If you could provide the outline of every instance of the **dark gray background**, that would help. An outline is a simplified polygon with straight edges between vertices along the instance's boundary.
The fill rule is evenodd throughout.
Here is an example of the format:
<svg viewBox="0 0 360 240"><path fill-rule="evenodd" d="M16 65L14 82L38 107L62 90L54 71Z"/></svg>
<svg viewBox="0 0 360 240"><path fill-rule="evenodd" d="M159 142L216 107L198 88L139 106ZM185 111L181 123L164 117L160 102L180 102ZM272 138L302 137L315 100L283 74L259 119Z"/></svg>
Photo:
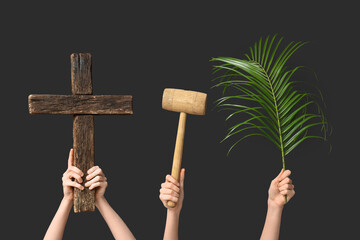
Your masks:
<svg viewBox="0 0 360 240"><path fill-rule="evenodd" d="M223 144L218 143L225 133L224 113L212 110L214 100L220 96L218 91L211 89L212 69L211 57L222 56L242 57L259 37L277 33L288 41L311 41L293 57L290 63L312 67L318 74L328 107L328 117L335 129L331 139L333 152L328 154L328 145L318 141L306 142L289 155L286 166L294 172L292 176L296 189L296 196L284 209L281 232L281 239L353 239L357 232L359 208L357 169L358 125L358 62L359 46L357 8L348 1L279 2L246 4L242 1L193 4L145 1L119 2L115 5L103 2L91 4L87 1L64 3L45 2L40 4L32 2L2 6L0 15L1 35L1 148L3 164L1 168L1 218L7 220L0 234L10 235L7 239L42 239L62 197L61 175L66 169L68 152L72 145L72 117L68 116L28 115L27 96L32 93L70 94L70 54L74 52L90 52L93 56L93 76L94 94L130 94L134 96L134 116L95 116L95 141L96 163L102 167L109 181L106 197L138 239L162 239L166 213L158 197L159 186L170 171L178 118L178 114L161 109L162 91L166 86L208 92L209 106L206 117L188 116L183 159L183 166L187 169L185 185L186 196L181 216L180 239L256 239L260 236L265 217L268 185L281 168L280 152L266 140L254 137L242 142L228 158L226 153L231 141ZM75 214L71 212L65 232L64 239L111 239L112 235L97 210L95 213Z"/></svg>

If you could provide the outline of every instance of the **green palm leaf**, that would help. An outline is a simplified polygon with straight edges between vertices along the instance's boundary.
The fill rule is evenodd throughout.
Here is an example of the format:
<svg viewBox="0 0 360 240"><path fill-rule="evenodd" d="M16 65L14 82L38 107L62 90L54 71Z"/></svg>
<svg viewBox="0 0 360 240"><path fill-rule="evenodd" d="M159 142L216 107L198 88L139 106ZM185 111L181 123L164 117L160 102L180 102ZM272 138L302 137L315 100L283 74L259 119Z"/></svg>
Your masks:
<svg viewBox="0 0 360 240"><path fill-rule="evenodd" d="M307 42L292 42L286 45L282 51L279 50L283 37L277 40L276 35L272 37L268 36L264 39L260 38L250 49L250 53L245 55L246 59L240 59L228 57L219 57L211 59L211 61L221 62L214 67L214 73L224 73L214 79L219 82L213 86L223 88L223 96L216 101L216 106L223 110L231 111L226 120L240 116L246 116L240 122L230 127L226 135L222 141L232 138L239 137L230 148L227 154L241 141L251 136L262 136L271 141L281 152L283 169L285 169L285 157L305 140L319 138L327 141L328 124L321 107L322 97L318 98L313 92L307 92L301 88L302 82L292 80L293 74L306 67L300 66L290 68L286 65L291 56ZM226 95L228 89L238 90L238 95ZM320 128L319 134L308 134L316 127Z"/></svg>

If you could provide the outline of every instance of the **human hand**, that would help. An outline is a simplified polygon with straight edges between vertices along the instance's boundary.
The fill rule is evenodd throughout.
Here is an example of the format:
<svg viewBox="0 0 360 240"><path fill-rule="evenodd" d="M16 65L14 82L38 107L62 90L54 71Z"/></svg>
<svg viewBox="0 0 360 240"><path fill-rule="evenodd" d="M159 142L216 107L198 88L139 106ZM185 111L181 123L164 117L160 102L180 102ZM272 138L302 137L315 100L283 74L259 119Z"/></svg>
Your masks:
<svg viewBox="0 0 360 240"><path fill-rule="evenodd" d="M91 168L87 171L88 176L87 174L86 178L87 182L85 183L85 187L89 187L89 190L95 189L95 201L99 200L104 197L105 192L108 185L107 179L104 174L102 170L99 166L95 166Z"/></svg>
<svg viewBox="0 0 360 240"><path fill-rule="evenodd" d="M278 176L271 182L269 190L268 204L271 206L281 207L281 208L295 195L294 186L292 183L292 180L288 177L292 174L290 170L285 170L285 171L282 169ZM287 196L287 202L285 202L285 196Z"/></svg>
<svg viewBox="0 0 360 240"><path fill-rule="evenodd" d="M160 194L159 197L165 207L170 211L177 212L179 213L181 210L184 198L184 187L185 169L181 169L180 176L180 182L174 179L171 175L167 175L165 179L165 182L161 184ZM176 207L170 208L166 203L170 200L176 203Z"/></svg>
<svg viewBox="0 0 360 240"><path fill-rule="evenodd" d="M64 174L63 173L62 182L63 188L64 198L72 201L74 197L74 193L73 188L75 187L81 190L84 190L84 187L80 184L78 183L82 183L82 176L84 175L82 171L78 168L74 166L73 165L73 149L71 149L69 153L68 162L68 167ZM76 178L77 182L73 180Z"/></svg>

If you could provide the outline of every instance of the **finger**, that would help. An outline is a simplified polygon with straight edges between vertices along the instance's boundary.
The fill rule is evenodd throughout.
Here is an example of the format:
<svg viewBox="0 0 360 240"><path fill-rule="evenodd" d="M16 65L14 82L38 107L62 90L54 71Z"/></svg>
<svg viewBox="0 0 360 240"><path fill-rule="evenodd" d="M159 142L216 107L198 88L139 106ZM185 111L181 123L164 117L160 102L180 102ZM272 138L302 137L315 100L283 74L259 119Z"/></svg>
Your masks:
<svg viewBox="0 0 360 240"><path fill-rule="evenodd" d="M180 192L180 188L175 185L174 184L169 182L166 182L161 184L161 188L164 188L171 189L177 192Z"/></svg>
<svg viewBox="0 0 360 240"><path fill-rule="evenodd" d="M178 186L180 186L179 182L173 177L171 175L167 175L165 179L166 179L166 181L170 182Z"/></svg>
<svg viewBox="0 0 360 240"><path fill-rule="evenodd" d="M74 172L79 175L82 176L84 176L83 172L78 168L74 166L72 166L68 169L69 171L67 172Z"/></svg>
<svg viewBox="0 0 360 240"><path fill-rule="evenodd" d="M275 180L279 179L282 174L284 171L283 167L280 172L275 179Z"/></svg>
<svg viewBox="0 0 360 240"><path fill-rule="evenodd" d="M72 170L68 169L63 173L63 177L64 177Z"/></svg>
<svg viewBox="0 0 360 240"><path fill-rule="evenodd" d="M287 196L288 201L289 200L295 195L295 191L293 189Z"/></svg>
<svg viewBox="0 0 360 240"><path fill-rule="evenodd" d="M94 166L90 168L87 172L88 175L92 173L97 169L99 169L99 166Z"/></svg>
<svg viewBox="0 0 360 240"><path fill-rule="evenodd" d="M168 205L167 207L167 201L166 201L162 199L162 195L160 194L159 193L159 198L163 204L167 209Z"/></svg>
<svg viewBox="0 0 360 240"><path fill-rule="evenodd" d="M74 151L73 148L71 148L69 153L68 162L68 167L69 169L72 165L73 167L73 155Z"/></svg>
<svg viewBox="0 0 360 240"><path fill-rule="evenodd" d="M294 185L290 184L284 184L283 186L279 187L279 190L280 192L284 190L290 190L294 189Z"/></svg>
<svg viewBox="0 0 360 240"><path fill-rule="evenodd" d="M175 197L179 197L180 195L179 193L174 191L175 190L167 189L162 188L161 190L160 188L160 193L166 195L170 195Z"/></svg>
<svg viewBox="0 0 360 240"><path fill-rule="evenodd" d="M181 168L180 177L180 187L182 191L184 190L184 186L185 172L185 168L183 168L182 170Z"/></svg>
<svg viewBox="0 0 360 240"><path fill-rule="evenodd" d="M285 189L287 190L280 191L280 194L285 196L286 195L290 195L292 191L293 191L295 190L291 190Z"/></svg>
<svg viewBox="0 0 360 240"><path fill-rule="evenodd" d="M80 183L84 182L83 181L80 175L72 171L71 171L67 174L67 178L70 180L72 179L70 178L74 178Z"/></svg>
<svg viewBox="0 0 360 240"><path fill-rule="evenodd" d="M292 184L292 180L288 177L282 180L282 181L278 183L278 187L280 187L286 184Z"/></svg>
<svg viewBox="0 0 360 240"><path fill-rule="evenodd" d="M68 180L63 182L63 186L68 186L77 188L81 190L84 190L84 187L78 183L74 181Z"/></svg>
<svg viewBox="0 0 360 240"><path fill-rule="evenodd" d="M89 188L89 190L91 190L97 187L107 187L108 183L106 182L98 182L91 184L91 186Z"/></svg>
<svg viewBox="0 0 360 240"><path fill-rule="evenodd" d="M164 194L160 194L160 196L159 196L162 201L172 201L176 203L177 201L178 203L178 198L173 196Z"/></svg>
<svg viewBox="0 0 360 240"><path fill-rule="evenodd" d="M104 176L104 175L101 168L97 167L99 168L97 168L90 174L85 178L88 180L89 180L97 176L98 175Z"/></svg>
<svg viewBox="0 0 360 240"><path fill-rule="evenodd" d="M85 183L86 188L87 187L90 186L90 185L95 183L98 182L105 182L106 180L106 178L102 176L99 176L99 175L95 177L91 180Z"/></svg>
<svg viewBox="0 0 360 240"><path fill-rule="evenodd" d="M278 178L279 183L280 182L291 175L291 171L289 170L285 170L282 175Z"/></svg>

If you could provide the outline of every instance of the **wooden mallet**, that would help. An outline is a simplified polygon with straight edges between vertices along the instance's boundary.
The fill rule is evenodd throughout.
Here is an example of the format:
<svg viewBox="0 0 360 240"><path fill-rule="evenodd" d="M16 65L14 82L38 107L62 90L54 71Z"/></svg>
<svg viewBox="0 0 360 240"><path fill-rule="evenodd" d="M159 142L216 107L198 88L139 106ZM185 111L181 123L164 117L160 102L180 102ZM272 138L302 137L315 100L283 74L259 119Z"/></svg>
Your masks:
<svg viewBox="0 0 360 240"><path fill-rule="evenodd" d="M179 122L174 153L173 159L173 163L171 176L179 182L179 177L180 173L184 139L186 119L186 114L201 115L205 115L207 94L204 93L186 90L166 88L163 93L162 104L163 109L171 111L180 112ZM166 204L170 207L175 207L176 203L169 201Z"/></svg>

